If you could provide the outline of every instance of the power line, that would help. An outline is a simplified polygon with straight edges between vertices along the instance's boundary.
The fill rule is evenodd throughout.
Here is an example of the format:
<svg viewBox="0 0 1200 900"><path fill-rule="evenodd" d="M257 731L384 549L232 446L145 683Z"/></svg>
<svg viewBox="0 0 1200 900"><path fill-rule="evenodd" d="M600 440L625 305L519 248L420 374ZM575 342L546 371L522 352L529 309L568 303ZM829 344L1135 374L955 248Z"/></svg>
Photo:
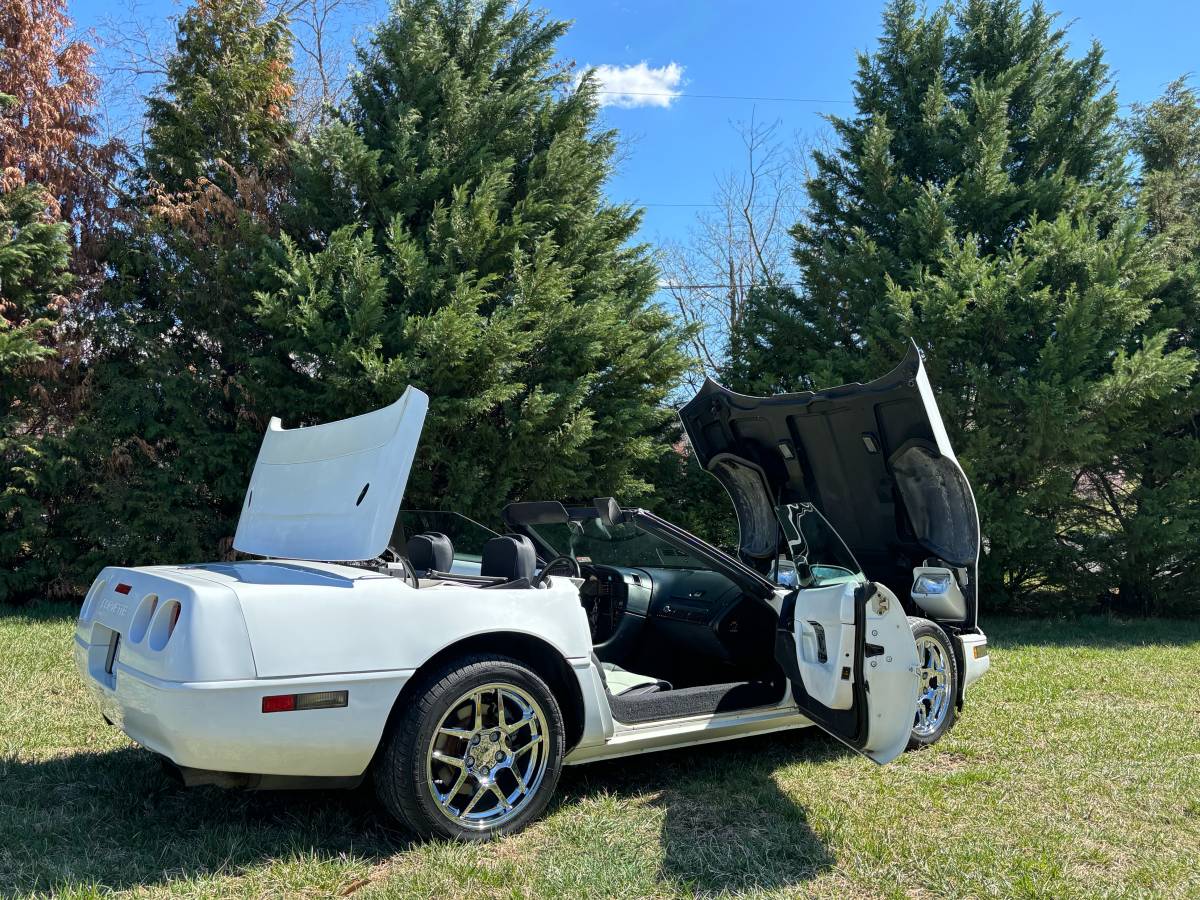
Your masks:
<svg viewBox="0 0 1200 900"><path fill-rule="evenodd" d="M675 207L680 208L703 207L723 207L728 204L718 202L708 201L655 202L644 202L636 200L628 200L630 204L642 207ZM751 205L752 210L771 208L772 203L768 201L763 201ZM740 208L741 204L735 204Z"/></svg>
<svg viewBox="0 0 1200 900"><path fill-rule="evenodd" d="M704 99L746 101L777 102L823 104L853 104L857 101L850 99L830 99L777 96L729 95L666 91L635 91L599 89L594 92L603 95L626 96L663 97L674 99ZM1136 105L1142 101L1118 103L1119 108L1129 108Z"/></svg>
<svg viewBox="0 0 1200 900"><path fill-rule="evenodd" d="M664 97L675 99L684 98L748 101L777 102L811 103L818 104L849 104L855 101L847 99L829 99L774 96L726 95L665 91L658 92L652 91L641 91L607 90L601 89L594 91L599 94L626 96Z"/></svg>
<svg viewBox="0 0 1200 900"><path fill-rule="evenodd" d="M657 286L659 290L687 289L691 290L702 289L730 289L731 285L727 283L699 284L688 284L668 283ZM780 287L800 287L803 285L798 282L764 282L757 283L753 286Z"/></svg>

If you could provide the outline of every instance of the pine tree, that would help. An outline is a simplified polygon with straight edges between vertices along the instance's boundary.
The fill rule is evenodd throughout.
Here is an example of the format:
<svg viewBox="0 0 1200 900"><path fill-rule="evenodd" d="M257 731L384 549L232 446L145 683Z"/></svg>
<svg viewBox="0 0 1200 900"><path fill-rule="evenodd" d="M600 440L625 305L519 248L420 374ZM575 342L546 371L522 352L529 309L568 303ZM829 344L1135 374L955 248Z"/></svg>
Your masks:
<svg viewBox="0 0 1200 900"><path fill-rule="evenodd" d="M115 145L99 143L93 115L98 84L90 68L91 46L68 36L72 26L63 0L0 0L0 600L71 592L61 576L61 558L68 549L53 538L72 490L73 461L63 446L86 389L86 342L82 339L100 278L102 249L110 219L108 177L113 173Z"/></svg>
<svg viewBox="0 0 1200 900"><path fill-rule="evenodd" d="M1200 590L1189 576L1200 568L1200 375L1195 375L1188 383L1148 405L1130 430L1132 452L1115 459L1097 484L1110 541L1099 556L1099 574L1119 587L1112 604L1125 612L1193 614L1200 609ZM1200 352L1200 99L1184 78L1172 83L1161 98L1147 106L1135 105L1128 131L1139 160L1138 203L1157 253L1171 275L1160 292L1161 303L1141 330L1149 336L1164 328L1171 329L1168 346L1195 353Z"/></svg>
<svg viewBox="0 0 1200 900"><path fill-rule="evenodd" d="M69 37L72 26L64 0L0 0L0 96L7 97L0 104L0 189L8 190L30 182L41 185L49 211L58 219L72 224L68 236L75 243L72 264L77 275L96 276L103 238L109 223L109 193L107 181L114 171L115 143L100 141L93 113L98 99L99 82L91 69L92 46Z"/></svg>
<svg viewBox="0 0 1200 900"><path fill-rule="evenodd" d="M52 413L42 406L45 396L40 365L56 353L45 335L57 324L71 281L67 268L70 252L66 223L53 221L47 214L48 195L37 185L25 185L0 192L0 601L25 594L45 583L46 569L38 564L38 537L44 530L43 450L45 443L45 419Z"/></svg>
<svg viewBox="0 0 1200 900"><path fill-rule="evenodd" d="M245 485L269 413L258 406L256 361L270 352L270 338L253 317L254 291L263 284L263 254L275 230L291 131L287 108L290 86L288 30L281 19L268 15L261 0L199 0L180 16L175 54L167 61L167 78L148 102L145 163L136 175L135 217L121 237L104 295L110 312L96 332L102 355L94 374L94 400L74 437L77 453L86 461L94 493L71 517L80 544L93 552L80 558L79 570L116 559L143 563L213 558L228 550Z"/></svg>
<svg viewBox="0 0 1200 900"><path fill-rule="evenodd" d="M595 84L552 62L553 48L567 26L501 0L407 0L399 3L364 52L343 119L300 148L293 162L295 194L276 268L277 286L260 294L260 320L274 336L279 366L273 393L281 413L307 422L347 415L393 401L409 382L427 391L432 400L421 451L405 498L408 504L452 507L495 523L501 505L513 498L586 498L611 493L629 501L652 492L646 475L660 458L670 414L664 401L686 364L671 318L651 302L658 274L646 247L631 244L640 214L605 202L601 187L611 171L615 134L598 128Z"/></svg>
<svg viewBox="0 0 1200 900"><path fill-rule="evenodd" d="M947 428L976 490L984 534L983 589L1021 604L1043 587L1077 601L1105 537L1079 513L1099 502L1089 477L1130 452L1129 431L1147 406L1187 382L1195 365L1191 354L1173 349L1169 331L1148 328L1165 273L1126 202L1131 187L1110 84L1099 45L1072 59L1063 32L1039 2L1024 10L1019 0L964 0L926 16L909 0L896 0L886 8L878 50L859 57L854 117L830 119L838 142L833 152L814 154L815 175L807 186L811 210L793 231L804 288L797 292L774 290L756 297L739 340L747 363L731 376L740 388L755 391L819 387L879 376L898 361L910 336L923 348Z"/></svg>

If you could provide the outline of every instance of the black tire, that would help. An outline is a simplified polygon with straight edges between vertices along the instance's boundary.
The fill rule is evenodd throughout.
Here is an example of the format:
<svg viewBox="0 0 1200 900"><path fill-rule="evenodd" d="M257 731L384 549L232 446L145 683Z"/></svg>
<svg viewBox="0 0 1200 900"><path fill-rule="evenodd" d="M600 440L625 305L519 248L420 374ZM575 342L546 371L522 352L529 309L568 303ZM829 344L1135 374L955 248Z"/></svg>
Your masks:
<svg viewBox="0 0 1200 900"><path fill-rule="evenodd" d="M418 835L469 841L484 841L521 830L541 815L553 794L560 775L565 751L565 729L559 705L548 685L526 665L514 659L498 655L473 655L453 660L423 678L405 708L397 710L386 732L373 771L376 793L388 812ZM493 683L509 684L531 696L541 708L545 721L546 764L540 782L530 793L516 815L500 824L486 827L469 827L458 823L441 812L429 784L426 769L427 755L440 725L464 695L474 689Z"/></svg>
<svg viewBox="0 0 1200 900"><path fill-rule="evenodd" d="M959 669L954 643L942 628L935 623L925 618L909 616L908 621L919 646L924 641L934 641L941 647L945 662L945 678L947 689L945 715L933 730L918 727L922 704L928 711L929 703L923 698L918 700L918 709L914 711L914 726L908 745L909 750L931 746L941 739L955 724L958 712L957 701L959 690ZM927 661L923 653L918 665L924 667Z"/></svg>

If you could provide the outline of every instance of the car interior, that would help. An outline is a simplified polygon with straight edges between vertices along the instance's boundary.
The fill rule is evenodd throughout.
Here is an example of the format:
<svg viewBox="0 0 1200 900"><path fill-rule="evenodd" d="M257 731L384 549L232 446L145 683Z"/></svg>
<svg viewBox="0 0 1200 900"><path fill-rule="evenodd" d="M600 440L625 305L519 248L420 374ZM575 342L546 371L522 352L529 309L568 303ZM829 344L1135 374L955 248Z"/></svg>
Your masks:
<svg viewBox="0 0 1200 900"><path fill-rule="evenodd" d="M509 589L532 588L543 578L545 573L539 576L535 548L528 538L518 535L494 536L483 545L478 575L455 571L454 545L446 534L438 532L428 532L411 536L406 544L406 560L417 580L416 587L427 587L443 584L468 584L482 588L502 588Z"/></svg>
<svg viewBox="0 0 1200 900"><path fill-rule="evenodd" d="M532 588L549 575L566 575L579 580L580 599L591 627L594 656L604 680L612 713L616 721L631 724L776 705L784 696L786 678L774 658L776 612L760 598L746 594L732 579L706 565L701 559L631 523L606 524L597 509L552 504L560 521L537 523L523 520L546 518L538 504L511 504L505 518L515 533L489 537L479 545L480 533L462 534L461 524L408 514L408 530L425 525L453 525L477 553L460 553L446 532L424 531L407 538L404 554L420 588L464 583L484 588ZM465 571L476 556L479 561L477 573Z"/></svg>

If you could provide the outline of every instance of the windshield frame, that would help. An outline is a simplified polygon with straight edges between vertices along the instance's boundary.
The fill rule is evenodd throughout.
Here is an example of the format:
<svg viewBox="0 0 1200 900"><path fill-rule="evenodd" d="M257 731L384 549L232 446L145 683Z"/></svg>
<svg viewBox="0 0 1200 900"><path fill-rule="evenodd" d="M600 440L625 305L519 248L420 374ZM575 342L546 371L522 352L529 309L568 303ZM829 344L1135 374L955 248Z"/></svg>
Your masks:
<svg viewBox="0 0 1200 900"><path fill-rule="evenodd" d="M664 542L692 556L710 570L723 574L748 594L764 601L774 598L779 587L745 564L683 529L642 508L620 508L616 523L631 523ZM514 503L506 507L501 517L509 528L530 538L538 549L549 558L563 554L537 534L533 526L554 521L562 523L597 518L603 521L605 517L597 506L575 506L567 507L557 503ZM529 515L524 513L537 509Z"/></svg>

